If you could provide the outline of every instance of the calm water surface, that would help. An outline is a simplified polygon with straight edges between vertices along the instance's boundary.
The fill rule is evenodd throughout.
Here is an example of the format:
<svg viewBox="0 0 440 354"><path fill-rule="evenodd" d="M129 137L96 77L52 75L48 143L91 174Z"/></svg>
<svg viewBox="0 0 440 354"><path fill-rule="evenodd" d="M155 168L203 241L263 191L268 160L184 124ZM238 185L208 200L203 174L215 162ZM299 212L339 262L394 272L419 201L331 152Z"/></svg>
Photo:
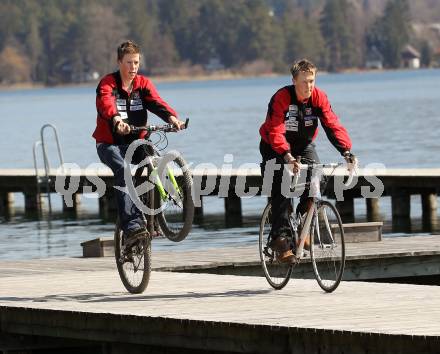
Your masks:
<svg viewBox="0 0 440 354"><path fill-rule="evenodd" d="M388 167L435 168L440 166L439 147L440 115L438 107L440 100L440 70L405 71L319 75L317 85L326 91L334 110L348 130L353 141L353 150L358 156L362 165L381 163ZM245 163L258 163L260 159L258 148L258 129L265 116L268 102L272 94L279 88L290 83L290 78L285 77L214 81L165 83L157 85L161 95L184 117L190 117L190 130L169 136L169 147L179 150L187 160L195 165L209 162L220 168L226 154L233 154L233 168ZM0 117L2 129L0 168L33 168L32 144L39 139L40 127L46 123L52 123L58 128L65 162L73 162L84 168L98 160L91 135L95 126L95 86L85 87L57 88L0 92ZM112 222L101 220L97 215L97 200L83 198L84 211L77 219L69 220L58 214L51 220L34 220L24 214L22 196L16 195L16 211L9 218L1 217L0 240L0 258L48 257L81 254L79 243L96 237L111 234ZM179 249L214 246L232 243L254 243L256 239L256 215L261 211L265 202L264 197L244 200L243 206L245 218L243 227L226 229L222 220L217 218L195 228L189 239L178 245L161 239L155 243L156 248L173 247ZM338 153L327 141L322 129L318 138L318 151L322 161L333 161L339 158ZM413 232L423 232L417 220L420 216L420 200L412 198ZM214 214L223 210L223 201L207 197L206 212ZM57 166L55 147L48 132L51 166ZM362 219L365 213L364 203L357 201L356 214ZM389 217L390 202L385 197L382 205L385 218ZM160 123L158 118L151 116L151 122ZM61 209L61 203L55 202L55 209Z"/></svg>

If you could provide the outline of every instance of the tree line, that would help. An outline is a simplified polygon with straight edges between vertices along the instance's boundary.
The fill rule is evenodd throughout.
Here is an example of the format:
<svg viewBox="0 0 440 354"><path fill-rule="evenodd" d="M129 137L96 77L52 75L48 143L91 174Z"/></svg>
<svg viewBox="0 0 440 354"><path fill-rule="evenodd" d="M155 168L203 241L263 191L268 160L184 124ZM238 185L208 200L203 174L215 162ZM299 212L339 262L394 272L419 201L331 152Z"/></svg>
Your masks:
<svg viewBox="0 0 440 354"><path fill-rule="evenodd" d="M148 75L173 74L187 70L191 73L205 70L208 64L216 63L217 67L240 72L252 71L287 72L287 65L294 59L308 57L322 69L334 71L350 68L363 67L369 51L373 47L381 53L385 67L394 68L400 66L400 51L412 39L410 10L407 0L388 0L382 13L374 17L370 0L110 0L0 0L0 82L4 84L24 82L38 82L50 85L54 84L87 81L114 70L116 46L122 41L130 37L142 47L142 70Z"/></svg>

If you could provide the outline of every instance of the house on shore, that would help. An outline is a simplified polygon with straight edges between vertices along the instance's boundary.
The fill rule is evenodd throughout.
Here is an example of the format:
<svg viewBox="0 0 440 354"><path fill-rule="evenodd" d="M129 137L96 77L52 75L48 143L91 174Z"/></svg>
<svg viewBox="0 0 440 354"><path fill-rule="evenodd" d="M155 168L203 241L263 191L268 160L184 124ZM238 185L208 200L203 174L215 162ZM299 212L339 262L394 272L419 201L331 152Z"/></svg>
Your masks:
<svg viewBox="0 0 440 354"><path fill-rule="evenodd" d="M404 48L401 53L402 67L412 69L419 69L420 67L420 60L421 56L420 54L415 48L408 44Z"/></svg>
<svg viewBox="0 0 440 354"><path fill-rule="evenodd" d="M365 67L367 69L377 69L379 70L383 68L383 56L377 48L376 46L372 46L372 47L368 49L366 56Z"/></svg>

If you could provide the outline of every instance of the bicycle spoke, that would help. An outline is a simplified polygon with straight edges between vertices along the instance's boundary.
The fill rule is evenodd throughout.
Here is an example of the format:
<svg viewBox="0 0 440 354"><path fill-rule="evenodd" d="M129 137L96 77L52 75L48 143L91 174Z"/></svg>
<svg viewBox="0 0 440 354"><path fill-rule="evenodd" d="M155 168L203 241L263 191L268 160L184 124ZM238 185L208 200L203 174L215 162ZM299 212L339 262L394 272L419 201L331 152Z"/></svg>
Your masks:
<svg viewBox="0 0 440 354"><path fill-rule="evenodd" d="M132 293L141 293L146 287L148 283L151 269L151 241L149 237L139 240L127 247L123 246L123 233L117 225L115 232L115 255L118 271L122 281L127 290Z"/></svg>
<svg viewBox="0 0 440 354"><path fill-rule="evenodd" d="M183 240L188 234L191 228L194 215L194 205L191 194L192 184L192 178L187 169L186 163L181 157L177 157L173 160L168 162L164 173L160 174L163 190L158 195L160 206L162 212L158 214L157 220L165 236L172 241L178 242Z"/></svg>
<svg viewBox="0 0 440 354"><path fill-rule="evenodd" d="M269 203L264 210L260 224L259 242L260 258L266 280L273 288L278 290L283 288L288 282L292 273L293 265L286 263L282 263L278 261L274 252L268 245L269 239L269 235L271 228L271 222L272 218L271 213L271 206Z"/></svg>
<svg viewBox="0 0 440 354"><path fill-rule="evenodd" d="M338 286L343 274L345 263L345 250L344 235L342 225L339 214L333 205L323 200L319 205L312 234L312 242L311 255L315 276L322 289L328 292L334 291Z"/></svg>

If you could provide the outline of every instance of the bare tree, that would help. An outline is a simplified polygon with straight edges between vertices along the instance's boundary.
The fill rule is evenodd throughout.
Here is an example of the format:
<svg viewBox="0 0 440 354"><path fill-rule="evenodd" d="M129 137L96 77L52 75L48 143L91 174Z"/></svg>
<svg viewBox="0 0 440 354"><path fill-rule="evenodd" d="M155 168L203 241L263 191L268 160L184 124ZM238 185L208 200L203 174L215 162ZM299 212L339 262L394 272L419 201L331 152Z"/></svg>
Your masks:
<svg viewBox="0 0 440 354"><path fill-rule="evenodd" d="M124 18L115 14L112 8L97 4L92 4L87 8L83 9L84 22L86 37L84 40L85 59L90 71L98 71L101 75L113 71L116 67L116 47L127 37L129 30Z"/></svg>
<svg viewBox="0 0 440 354"><path fill-rule="evenodd" d="M16 46L6 45L0 53L0 83L5 84L10 84L26 82L30 81L30 76L31 69L28 61L26 57L20 51Z"/></svg>

